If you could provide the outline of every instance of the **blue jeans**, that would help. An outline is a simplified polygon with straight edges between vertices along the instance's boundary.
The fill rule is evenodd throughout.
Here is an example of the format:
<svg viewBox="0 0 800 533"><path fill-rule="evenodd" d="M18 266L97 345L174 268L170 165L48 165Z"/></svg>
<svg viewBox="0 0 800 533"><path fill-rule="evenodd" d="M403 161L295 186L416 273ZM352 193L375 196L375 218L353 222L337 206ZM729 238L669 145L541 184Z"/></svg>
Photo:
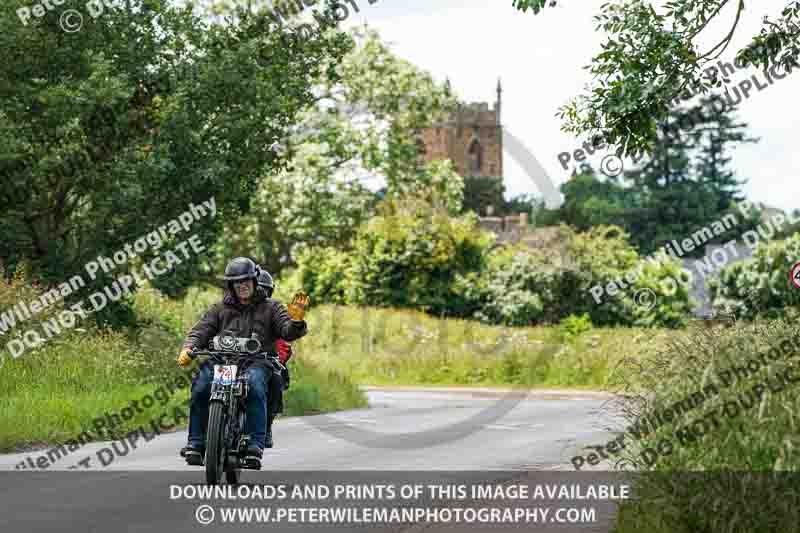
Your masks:
<svg viewBox="0 0 800 533"><path fill-rule="evenodd" d="M248 371L248 384L246 432L250 437L250 445L255 444L263 450L265 446L267 413L267 400L268 386L266 378L266 369L262 367L251 367ZM205 448L205 426L207 425L211 387L213 376L213 366L204 363L192 385L188 444L194 447Z"/></svg>

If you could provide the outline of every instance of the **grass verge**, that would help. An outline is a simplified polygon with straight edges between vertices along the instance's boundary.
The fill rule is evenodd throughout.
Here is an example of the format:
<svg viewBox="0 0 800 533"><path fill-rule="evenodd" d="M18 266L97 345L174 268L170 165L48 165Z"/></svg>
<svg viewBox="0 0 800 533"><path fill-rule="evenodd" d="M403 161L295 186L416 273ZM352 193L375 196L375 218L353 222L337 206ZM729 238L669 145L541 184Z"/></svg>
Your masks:
<svg viewBox="0 0 800 533"><path fill-rule="evenodd" d="M36 325L57 311L58 306L54 306L49 314L25 322L0 339L0 351L3 355L0 378L0 452L9 452L66 442L87 432L95 440L109 440L121 437L141 426L148 427L151 421L185 404L190 395L189 382L174 361L183 337L219 293L195 290L183 301L169 300L145 288L136 295L136 312L146 326L135 332L99 331L85 326L67 330L35 350L29 350L15 360L5 348L10 339ZM291 360L292 384L285 397L284 414L289 416L319 413L366 406L366 397L348 378L333 370L321 368L300 356ZM168 383L174 384L156 403L148 408L133 409L130 418L121 418L119 423L100 435L95 428L96 418L122 413L131 403L155 394ZM15 279L11 284L0 282L0 312L19 300L31 301L38 290Z"/></svg>
<svg viewBox="0 0 800 533"><path fill-rule="evenodd" d="M797 473L800 463L798 428L800 421L800 339L794 323L778 320L767 323L739 324L733 328L680 334L669 346L653 355L623 366L628 395L620 404L630 425L639 424L647 428L639 439L633 438L621 457L625 465L634 465L645 473L637 480L639 501L625 502L620 511L616 533L686 533L702 531L749 532L796 531L800 518L800 478ZM642 420L658 412L665 422L648 427Z"/></svg>
<svg viewBox="0 0 800 533"><path fill-rule="evenodd" d="M601 328L573 334L557 326L519 327L511 328L485 325L473 321L435 318L420 312L401 310L324 305L312 309L308 319L312 329L307 337L298 342L299 350L308 358L324 367L337 369L358 383L374 385L421 385L493 387L552 387L606 389L613 382L613 370L625 356L651 352L668 340L671 331L628 328Z"/></svg>

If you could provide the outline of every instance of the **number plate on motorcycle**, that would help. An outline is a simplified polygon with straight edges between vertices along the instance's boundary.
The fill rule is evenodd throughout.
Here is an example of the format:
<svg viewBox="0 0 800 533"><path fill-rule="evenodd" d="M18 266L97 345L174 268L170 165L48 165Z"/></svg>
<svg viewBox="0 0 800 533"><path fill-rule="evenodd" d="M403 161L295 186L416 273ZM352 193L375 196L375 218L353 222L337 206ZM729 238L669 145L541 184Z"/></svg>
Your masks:
<svg viewBox="0 0 800 533"><path fill-rule="evenodd" d="M213 384L229 385L233 383L237 374L237 365L214 365L214 373Z"/></svg>

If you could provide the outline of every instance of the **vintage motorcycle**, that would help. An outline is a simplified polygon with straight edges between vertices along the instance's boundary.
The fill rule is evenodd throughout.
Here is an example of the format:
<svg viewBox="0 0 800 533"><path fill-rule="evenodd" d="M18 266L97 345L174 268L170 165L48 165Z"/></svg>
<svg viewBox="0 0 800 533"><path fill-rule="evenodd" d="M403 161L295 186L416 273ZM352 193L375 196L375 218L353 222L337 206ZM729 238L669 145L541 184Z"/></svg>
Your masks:
<svg viewBox="0 0 800 533"><path fill-rule="evenodd" d="M207 483L215 485L220 483L224 471L227 483L238 485L242 469L260 470L261 466L260 462L254 460L248 461L245 456L249 439L245 431L246 423L248 384L247 369L257 360L265 360L272 370L282 373L286 372L277 355L262 350L262 346L258 338L240 338L229 334L213 337L210 350L196 350L192 353L199 357L205 356L213 365L213 377L209 405L204 463Z"/></svg>

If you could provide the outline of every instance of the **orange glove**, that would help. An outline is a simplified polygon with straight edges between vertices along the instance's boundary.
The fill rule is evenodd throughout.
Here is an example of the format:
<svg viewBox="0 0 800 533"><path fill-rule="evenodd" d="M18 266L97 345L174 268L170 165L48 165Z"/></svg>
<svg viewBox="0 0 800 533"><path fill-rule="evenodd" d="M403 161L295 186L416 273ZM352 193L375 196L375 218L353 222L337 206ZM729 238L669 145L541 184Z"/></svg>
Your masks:
<svg viewBox="0 0 800 533"><path fill-rule="evenodd" d="M180 353L177 359L178 365L182 367L186 367L190 365L193 359L190 354L192 350L189 348L184 348Z"/></svg>
<svg viewBox="0 0 800 533"><path fill-rule="evenodd" d="M305 312L310 302L310 297L304 292L300 291L295 294L292 302L288 306L288 313L291 319L298 321L304 319Z"/></svg>

